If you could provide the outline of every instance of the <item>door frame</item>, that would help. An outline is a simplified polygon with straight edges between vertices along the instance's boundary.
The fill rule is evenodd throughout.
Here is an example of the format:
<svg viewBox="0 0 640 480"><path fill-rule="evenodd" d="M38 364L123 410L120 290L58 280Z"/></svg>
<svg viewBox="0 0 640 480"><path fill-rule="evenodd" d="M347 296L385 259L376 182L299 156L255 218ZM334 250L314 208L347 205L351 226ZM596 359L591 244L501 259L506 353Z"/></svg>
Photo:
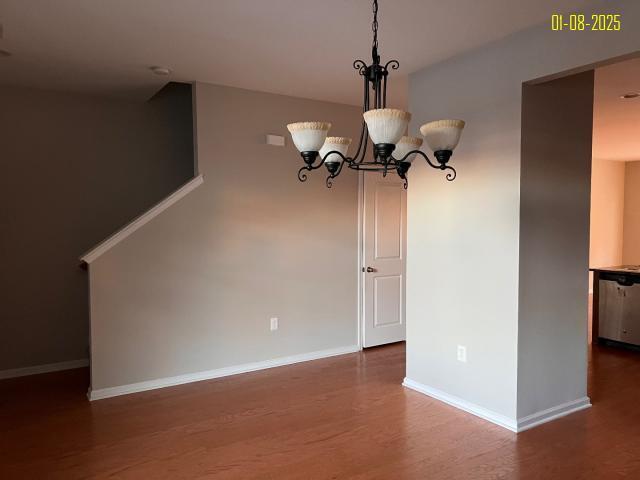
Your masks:
<svg viewBox="0 0 640 480"><path fill-rule="evenodd" d="M357 325L358 347L360 351L363 349L364 313L364 294L363 296L364 280L363 270L364 262L364 176L365 172L358 170L358 226L357 241L358 245L357 274L357 287L358 291L357 298Z"/></svg>
<svg viewBox="0 0 640 480"><path fill-rule="evenodd" d="M357 272L357 287L358 291L357 296L357 345L360 352L364 349L364 325L365 317L364 312L365 308L364 287L365 273L362 271L365 265L364 258L365 254L364 249L365 195L365 171L358 171L358 226L357 241L358 245ZM406 325L406 283L405 284L404 291L405 291L403 311L404 311L404 320ZM405 266L404 281L406 282L406 271L407 253L405 246L404 257ZM405 236L408 228L405 220Z"/></svg>

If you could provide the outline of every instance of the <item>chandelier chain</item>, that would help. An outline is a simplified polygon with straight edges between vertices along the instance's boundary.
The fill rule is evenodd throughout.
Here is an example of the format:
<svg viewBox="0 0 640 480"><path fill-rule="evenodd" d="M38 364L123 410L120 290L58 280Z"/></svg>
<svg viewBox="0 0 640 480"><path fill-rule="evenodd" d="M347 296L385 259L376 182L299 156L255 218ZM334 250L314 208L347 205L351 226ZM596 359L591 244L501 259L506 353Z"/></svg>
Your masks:
<svg viewBox="0 0 640 480"><path fill-rule="evenodd" d="M378 11L378 0L374 0L372 9L373 11L373 20L372 24L373 38L372 49L373 57L374 63L378 57L379 60L378 53L378 17L377 19Z"/></svg>

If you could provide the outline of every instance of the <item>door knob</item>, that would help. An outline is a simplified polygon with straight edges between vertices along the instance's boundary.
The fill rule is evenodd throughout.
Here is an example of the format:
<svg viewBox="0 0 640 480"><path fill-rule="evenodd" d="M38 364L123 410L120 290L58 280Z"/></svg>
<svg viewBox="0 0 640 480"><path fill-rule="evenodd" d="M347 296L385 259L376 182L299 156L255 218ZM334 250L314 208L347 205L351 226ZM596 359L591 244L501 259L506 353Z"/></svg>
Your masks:
<svg viewBox="0 0 640 480"><path fill-rule="evenodd" d="M376 269L371 267L367 267L365 272L372 273L376 271Z"/></svg>

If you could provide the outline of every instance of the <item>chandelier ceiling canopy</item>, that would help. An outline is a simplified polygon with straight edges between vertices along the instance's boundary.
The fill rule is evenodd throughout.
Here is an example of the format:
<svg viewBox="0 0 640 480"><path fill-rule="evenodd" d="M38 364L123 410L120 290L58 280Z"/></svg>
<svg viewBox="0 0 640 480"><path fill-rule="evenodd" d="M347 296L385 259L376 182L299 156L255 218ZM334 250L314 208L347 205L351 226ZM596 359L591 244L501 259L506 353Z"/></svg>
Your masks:
<svg viewBox="0 0 640 480"><path fill-rule="evenodd" d="M331 188L333 179L339 175L346 164L349 169L378 172L382 172L383 176L394 170L404 182L404 188L408 185L407 174L413 160L418 156L423 157L431 167L445 171L447 180L452 181L456 176L456 170L448 164L450 158L459 141L465 122L461 120L438 120L421 125L420 131L428 146L433 151L436 163L420 150L424 139L405 135L411 118L411 113L399 109L387 108L387 79L390 70L397 70L400 63L396 60L391 60L382 65L378 51L378 0L373 0L373 23L372 62L369 66L362 60L355 60L353 66L363 79L363 120L360 136L355 153L349 157L348 152L353 139L342 137L327 136L332 124L327 122L315 121L298 122L287 125L293 141L302 156L304 164L298 172L299 181L306 181L307 177L306 172L318 169L324 165L329 174L326 180L327 187ZM367 158L369 139L373 145L373 158Z"/></svg>

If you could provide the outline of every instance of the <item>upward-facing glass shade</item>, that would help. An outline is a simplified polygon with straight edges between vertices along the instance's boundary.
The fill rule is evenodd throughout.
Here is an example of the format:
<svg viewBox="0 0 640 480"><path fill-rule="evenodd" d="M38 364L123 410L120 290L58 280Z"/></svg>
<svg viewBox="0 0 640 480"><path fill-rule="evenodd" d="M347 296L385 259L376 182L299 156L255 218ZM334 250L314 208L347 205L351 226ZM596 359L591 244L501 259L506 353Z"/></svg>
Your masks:
<svg viewBox="0 0 640 480"><path fill-rule="evenodd" d="M405 159L403 158L411 151L418 150L421 146L423 142L422 138L413 137L407 136L403 136L396 144L395 148L392 154L393 158L400 161L404 159L405 162L412 162L416 155L415 153L411 155Z"/></svg>
<svg viewBox="0 0 640 480"><path fill-rule="evenodd" d="M375 109L364 112L363 116L367 126L370 138L374 144L396 144L401 138L405 132L408 124L411 118L411 114L405 111L396 109L384 108L382 109Z"/></svg>
<svg viewBox="0 0 640 480"><path fill-rule="evenodd" d="M324 158L329 152L339 152L346 157L349 146L352 142L352 138L338 137L327 137L322 147L319 152L321 158ZM331 153L324 161L327 163L341 162L342 158L336 153Z"/></svg>
<svg viewBox="0 0 640 480"><path fill-rule="evenodd" d="M299 122L286 125L290 132L294 143L297 149L301 152L318 152L324 143L331 125L329 122Z"/></svg>
<svg viewBox="0 0 640 480"><path fill-rule="evenodd" d="M461 120L438 120L422 125L420 130L428 145L434 152L438 151L447 150L453 151L458 144L465 122Z"/></svg>

